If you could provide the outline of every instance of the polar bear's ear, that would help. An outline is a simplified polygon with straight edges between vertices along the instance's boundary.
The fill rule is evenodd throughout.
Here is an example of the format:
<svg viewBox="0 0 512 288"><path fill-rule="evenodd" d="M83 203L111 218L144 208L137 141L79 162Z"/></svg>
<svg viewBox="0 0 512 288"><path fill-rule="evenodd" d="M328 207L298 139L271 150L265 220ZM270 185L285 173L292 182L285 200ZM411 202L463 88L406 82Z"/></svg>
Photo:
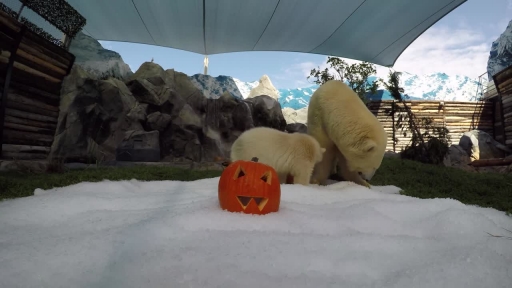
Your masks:
<svg viewBox="0 0 512 288"><path fill-rule="evenodd" d="M367 138L362 141L361 141L352 147L351 148L352 151L356 154L364 155L365 154L370 153L377 147L377 143L373 140Z"/></svg>
<svg viewBox="0 0 512 288"><path fill-rule="evenodd" d="M322 147L321 146L321 150L320 148L322 154L325 153L326 149Z"/></svg>
<svg viewBox="0 0 512 288"><path fill-rule="evenodd" d="M361 152L368 153L372 152L376 147L377 145L375 141L371 140L367 140L361 148Z"/></svg>

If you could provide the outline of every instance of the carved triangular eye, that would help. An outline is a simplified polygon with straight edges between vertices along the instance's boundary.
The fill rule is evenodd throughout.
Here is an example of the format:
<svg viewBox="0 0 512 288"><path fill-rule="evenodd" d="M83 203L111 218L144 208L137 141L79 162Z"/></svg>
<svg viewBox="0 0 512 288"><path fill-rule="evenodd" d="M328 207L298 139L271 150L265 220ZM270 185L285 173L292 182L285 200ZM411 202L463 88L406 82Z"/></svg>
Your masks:
<svg viewBox="0 0 512 288"><path fill-rule="evenodd" d="M271 183L272 178L272 174L268 171L266 172L259 178L268 184L270 185Z"/></svg>
<svg viewBox="0 0 512 288"><path fill-rule="evenodd" d="M240 166L239 165L236 171L235 171L233 179L235 180L241 177L245 176L245 172L244 172L242 167Z"/></svg>

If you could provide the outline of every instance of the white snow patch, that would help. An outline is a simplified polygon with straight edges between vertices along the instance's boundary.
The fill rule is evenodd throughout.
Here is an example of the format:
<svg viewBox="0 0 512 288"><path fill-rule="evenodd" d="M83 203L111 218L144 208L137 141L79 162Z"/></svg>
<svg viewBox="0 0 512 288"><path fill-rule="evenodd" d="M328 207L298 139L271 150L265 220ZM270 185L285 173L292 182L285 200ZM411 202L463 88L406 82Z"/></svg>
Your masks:
<svg viewBox="0 0 512 288"><path fill-rule="evenodd" d="M244 99L248 97L252 89L258 86L259 82L259 81L248 82L244 82L236 78L233 78L234 81L238 88Z"/></svg>
<svg viewBox="0 0 512 288"><path fill-rule="evenodd" d="M36 188L35 196L0 202L0 287L314 287L509 287L512 282L512 241L488 236L486 232L503 235L507 233L504 229L512 230L512 218L494 209L469 206L450 199L419 199L396 194L400 189L394 186L375 187L371 190L348 182L342 182L323 187L315 186L283 185L280 212L260 216L226 212L219 208L217 194L218 177L190 182L168 181L143 182L134 180L115 182L84 183L45 191Z"/></svg>

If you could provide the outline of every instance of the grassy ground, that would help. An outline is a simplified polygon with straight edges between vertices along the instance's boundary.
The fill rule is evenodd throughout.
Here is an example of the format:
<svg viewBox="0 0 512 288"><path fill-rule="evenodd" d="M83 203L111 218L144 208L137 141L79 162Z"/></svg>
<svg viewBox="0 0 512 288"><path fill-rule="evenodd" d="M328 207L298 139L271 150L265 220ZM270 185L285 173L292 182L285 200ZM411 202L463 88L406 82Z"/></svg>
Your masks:
<svg viewBox="0 0 512 288"><path fill-rule="evenodd" d="M212 170L206 171L201 171L170 167L137 165L129 167L106 167L71 170L63 173L51 173L43 174L12 172L5 173L0 172L0 199L12 198L29 196L33 195L34 188L49 189L56 187L62 187L78 183L83 181L96 182L106 179L114 181L135 179L143 181L160 180L170 180L189 181L220 176L221 172Z"/></svg>
<svg viewBox="0 0 512 288"><path fill-rule="evenodd" d="M450 198L458 200L466 204L472 204L484 207L491 207L499 210L504 211L508 214L512 213L512 174L484 173L479 173L467 172L456 168L422 164L418 162L393 158L385 158L385 160L374 177L371 182L372 185L394 185L404 190L400 194L421 198Z"/></svg>
<svg viewBox="0 0 512 288"><path fill-rule="evenodd" d="M421 163L393 158L385 158L381 167L370 183L374 185L394 185L403 189L402 194L422 198L453 198L467 204L473 204L485 207L491 207L512 214L512 175L467 172L454 168L421 164ZM150 166L132 166L134 167L112 168L106 167L102 168L79 170L74 170L62 173L40 174L14 172L0 173L0 199L31 196L35 188L49 189L53 187L61 187L85 181L100 181L104 179L115 180L128 180L134 178L140 180L173 180L188 181L219 176L221 172L212 170L208 171L197 171L178 168Z"/></svg>

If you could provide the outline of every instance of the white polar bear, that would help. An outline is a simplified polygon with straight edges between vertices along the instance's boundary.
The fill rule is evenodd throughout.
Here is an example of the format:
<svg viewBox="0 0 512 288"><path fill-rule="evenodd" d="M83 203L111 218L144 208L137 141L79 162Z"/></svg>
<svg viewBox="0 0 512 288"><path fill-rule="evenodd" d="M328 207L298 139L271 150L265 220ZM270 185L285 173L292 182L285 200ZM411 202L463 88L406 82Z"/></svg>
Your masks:
<svg viewBox="0 0 512 288"><path fill-rule="evenodd" d="M330 80L319 87L313 94L309 103L307 120L308 134L314 137L326 151L321 162L316 164L312 177L312 182L324 185L336 162L340 167L339 175L346 181L351 181L364 186L369 187L368 181L372 178L376 171L380 166L384 156L387 144L387 134L382 125L354 91L342 81L336 80Z"/></svg>
<svg viewBox="0 0 512 288"><path fill-rule="evenodd" d="M254 157L258 157L258 162L268 165L274 168L279 176L281 184L285 183L288 175L292 176L295 184L309 185L311 177L315 164L321 161L325 149L320 147L320 144L312 137L304 133L288 133L275 129L264 127L257 127L245 131L236 139L231 148L230 160L233 162L239 160L250 160Z"/></svg>

